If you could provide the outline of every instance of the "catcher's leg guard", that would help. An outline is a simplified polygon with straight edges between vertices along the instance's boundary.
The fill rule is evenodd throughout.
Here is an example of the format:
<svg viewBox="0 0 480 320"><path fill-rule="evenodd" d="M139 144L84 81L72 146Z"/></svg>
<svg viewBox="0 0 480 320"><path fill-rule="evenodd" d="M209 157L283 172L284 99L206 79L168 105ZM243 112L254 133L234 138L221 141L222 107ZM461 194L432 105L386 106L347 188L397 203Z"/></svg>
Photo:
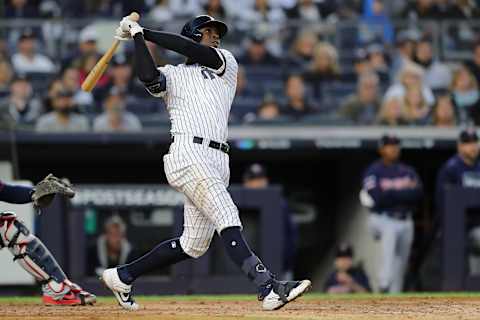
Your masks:
<svg viewBox="0 0 480 320"><path fill-rule="evenodd" d="M75 288L67 278L65 274L50 252L41 241L31 233L22 221L17 219L16 215L12 212L0 212L0 246L7 247L14 257L13 260L18 262L20 266L39 281L42 285L43 297L53 301L64 301L67 296L69 299L68 304L84 304L82 299L76 293Z"/></svg>
<svg viewBox="0 0 480 320"><path fill-rule="evenodd" d="M66 280L66 276L50 252L40 240L32 234L21 220L18 220L15 214L11 212L4 212L0 214L0 232L3 245L7 247L14 256L14 261L16 261L28 272L38 280L45 283L53 279L58 283L62 283Z"/></svg>

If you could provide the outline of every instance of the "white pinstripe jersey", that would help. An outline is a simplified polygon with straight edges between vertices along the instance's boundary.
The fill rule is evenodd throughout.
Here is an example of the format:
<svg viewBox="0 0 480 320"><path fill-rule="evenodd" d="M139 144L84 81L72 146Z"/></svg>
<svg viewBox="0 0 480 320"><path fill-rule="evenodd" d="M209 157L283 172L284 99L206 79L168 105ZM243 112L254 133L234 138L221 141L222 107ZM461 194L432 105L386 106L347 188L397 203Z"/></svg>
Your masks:
<svg viewBox="0 0 480 320"><path fill-rule="evenodd" d="M224 63L217 71L197 64L166 65L157 69L166 76L166 92L163 96L165 101L171 122L171 131L172 135L185 134L222 142L226 142L228 135L228 122L231 105L235 95L238 65L234 57L227 49L215 49Z"/></svg>

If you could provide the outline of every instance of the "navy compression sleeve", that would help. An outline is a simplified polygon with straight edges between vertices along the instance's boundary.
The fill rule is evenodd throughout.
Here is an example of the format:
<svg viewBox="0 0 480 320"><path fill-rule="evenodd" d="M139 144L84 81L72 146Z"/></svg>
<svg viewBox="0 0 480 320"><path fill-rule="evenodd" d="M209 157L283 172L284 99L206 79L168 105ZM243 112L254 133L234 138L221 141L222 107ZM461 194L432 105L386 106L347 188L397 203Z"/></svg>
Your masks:
<svg viewBox="0 0 480 320"><path fill-rule="evenodd" d="M34 190L30 187L17 185L1 184L0 182L0 201L9 202L7 203L23 204L31 202L31 194Z"/></svg>
<svg viewBox="0 0 480 320"><path fill-rule="evenodd" d="M223 65L223 61L214 49L208 46L200 44L186 37L173 33L151 30L144 28L143 31L145 40L151 41L164 48L178 53L185 56L201 65L214 69L218 69Z"/></svg>
<svg viewBox="0 0 480 320"><path fill-rule="evenodd" d="M154 96L160 96L160 94L166 90L166 79L165 75L158 70L148 49L145 43L144 37L141 33L137 33L134 37L135 53L135 63L137 67L137 71L139 79L143 82L147 90Z"/></svg>

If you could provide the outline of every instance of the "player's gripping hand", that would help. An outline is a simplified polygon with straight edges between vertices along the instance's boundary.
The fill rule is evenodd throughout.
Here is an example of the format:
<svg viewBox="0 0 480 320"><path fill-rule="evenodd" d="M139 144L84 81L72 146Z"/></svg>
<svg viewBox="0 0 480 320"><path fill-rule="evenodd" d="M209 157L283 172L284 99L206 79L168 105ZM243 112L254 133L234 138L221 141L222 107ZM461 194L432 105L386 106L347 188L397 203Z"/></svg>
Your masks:
<svg viewBox="0 0 480 320"><path fill-rule="evenodd" d="M31 197L33 202L36 207L42 208L47 206L51 203L53 199L56 194L60 194L70 198L74 197L75 193L71 185L68 181L62 180L56 177L51 174L49 174L33 188L34 191Z"/></svg>
<svg viewBox="0 0 480 320"><path fill-rule="evenodd" d="M122 32L130 33L131 37L138 33L142 33L143 35L143 29L138 23L138 22L131 20L129 16L123 17L120 23L120 28Z"/></svg>
<svg viewBox="0 0 480 320"><path fill-rule="evenodd" d="M115 31L115 34L114 38L121 41L127 41L132 39L130 32L125 32L120 28L122 27L118 27Z"/></svg>

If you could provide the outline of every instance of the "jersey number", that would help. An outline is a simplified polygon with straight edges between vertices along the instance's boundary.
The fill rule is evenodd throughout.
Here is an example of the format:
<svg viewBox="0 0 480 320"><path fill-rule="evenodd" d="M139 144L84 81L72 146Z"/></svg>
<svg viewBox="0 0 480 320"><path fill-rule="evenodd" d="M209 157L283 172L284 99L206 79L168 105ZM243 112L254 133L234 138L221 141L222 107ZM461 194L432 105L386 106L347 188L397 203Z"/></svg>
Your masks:
<svg viewBox="0 0 480 320"><path fill-rule="evenodd" d="M201 71L203 78L209 80L207 79L214 80L215 78L215 72L209 69L202 69L202 71Z"/></svg>

